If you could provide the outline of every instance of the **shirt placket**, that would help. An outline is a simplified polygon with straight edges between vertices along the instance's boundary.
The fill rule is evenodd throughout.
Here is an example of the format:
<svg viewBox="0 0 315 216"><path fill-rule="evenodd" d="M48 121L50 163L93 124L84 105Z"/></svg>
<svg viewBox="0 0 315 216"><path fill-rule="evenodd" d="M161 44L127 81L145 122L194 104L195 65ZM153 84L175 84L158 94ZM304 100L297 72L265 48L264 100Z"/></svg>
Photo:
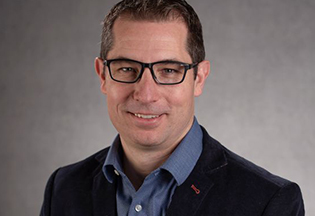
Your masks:
<svg viewBox="0 0 315 216"><path fill-rule="evenodd" d="M144 181L142 185L139 189L134 195L132 199L132 202L129 209L128 216L143 216L148 215L152 216L153 212L149 212L152 207L152 205L150 209L149 205L150 205L149 199L149 195L153 192L154 182L157 181L158 176L158 172L154 172L149 175Z"/></svg>

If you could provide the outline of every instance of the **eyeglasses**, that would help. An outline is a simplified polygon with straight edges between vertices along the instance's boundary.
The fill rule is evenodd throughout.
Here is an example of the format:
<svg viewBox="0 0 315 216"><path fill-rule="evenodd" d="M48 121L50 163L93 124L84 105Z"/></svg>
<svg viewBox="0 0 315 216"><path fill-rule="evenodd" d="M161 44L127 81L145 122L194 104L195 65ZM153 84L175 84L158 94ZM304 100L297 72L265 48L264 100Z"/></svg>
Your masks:
<svg viewBox="0 0 315 216"><path fill-rule="evenodd" d="M174 61L162 61L151 63L143 63L138 61L127 59L114 59L110 60L104 60L104 66L108 66L110 77L115 81L123 83L135 83L141 78L145 68L149 68L152 76L156 83L164 85L173 85L181 83L185 78L186 74L188 70L197 67L198 63L191 64Z"/></svg>

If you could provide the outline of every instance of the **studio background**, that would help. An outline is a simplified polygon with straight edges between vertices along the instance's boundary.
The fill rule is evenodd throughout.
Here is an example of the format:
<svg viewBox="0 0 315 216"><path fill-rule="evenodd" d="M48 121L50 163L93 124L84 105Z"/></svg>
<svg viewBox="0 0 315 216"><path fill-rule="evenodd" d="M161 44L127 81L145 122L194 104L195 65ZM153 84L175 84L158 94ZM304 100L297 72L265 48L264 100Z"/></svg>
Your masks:
<svg viewBox="0 0 315 216"><path fill-rule="evenodd" d="M104 16L117 1L111 0L68 0L64 1L30 0L0 0L0 122L0 169L1 173L0 196L0 216L38 215L43 198L44 188L50 174L59 167L78 161L111 144L116 132L108 118L105 98L100 91L100 84L93 67L94 58L99 54L101 28L100 24ZM200 17L203 27L207 57L211 62L212 70L205 87L203 95L196 99L196 116L209 133L227 147L239 154L274 173L298 183L302 189L307 215L315 215L315 173L314 169L315 107L315 74L314 70L315 54L315 0L189 0Z"/></svg>

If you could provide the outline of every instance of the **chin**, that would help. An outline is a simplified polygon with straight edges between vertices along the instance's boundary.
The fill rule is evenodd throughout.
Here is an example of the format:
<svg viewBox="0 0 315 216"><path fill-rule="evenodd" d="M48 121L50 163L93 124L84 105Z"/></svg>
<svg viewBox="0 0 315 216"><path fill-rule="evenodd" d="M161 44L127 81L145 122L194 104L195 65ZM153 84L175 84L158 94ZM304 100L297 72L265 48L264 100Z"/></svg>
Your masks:
<svg viewBox="0 0 315 216"><path fill-rule="evenodd" d="M147 147L151 147L158 146L163 143L162 139L158 137L154 137L153 135L140 135L140 137L136 137L134 140L134 143L139 145L142 146Z"/></svg>

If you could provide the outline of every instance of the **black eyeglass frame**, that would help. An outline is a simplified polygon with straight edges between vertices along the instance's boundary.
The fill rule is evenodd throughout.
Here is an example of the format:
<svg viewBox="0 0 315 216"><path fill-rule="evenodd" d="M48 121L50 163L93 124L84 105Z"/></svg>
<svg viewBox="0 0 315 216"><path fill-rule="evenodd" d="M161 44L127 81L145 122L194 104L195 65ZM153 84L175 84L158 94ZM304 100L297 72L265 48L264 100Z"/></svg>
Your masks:
<svg viewBox="0 0 315 216"><path fill-rule="evenodd" d="M138 61L130 59L124 58L119 58L117 59L103 60L104 67L108 67L111 79L117 82L130 84L135 83L141 78L145 68L149 68L152 76L155 82L161 85L174 85L179 84L183 82L186 76L188 70L195 68L199 63L192 63L192 64L180 62L181 61L171 61L167 60L165 61L161 61L150 63L145 63ZM185 68L184 74L182 79L179 81L175 83L163 83L158 81L156 76L155 75L153 68L154 65L160 63L174 63L179 64ZM134 81L123 81L115 79L112 75L111 69L110 66L111 62L115 62L113 61L128 61L136 63L138 63L142 66L141 69L141 70L137 77ZM105 69L104 72L105 74Z"/></svg>

